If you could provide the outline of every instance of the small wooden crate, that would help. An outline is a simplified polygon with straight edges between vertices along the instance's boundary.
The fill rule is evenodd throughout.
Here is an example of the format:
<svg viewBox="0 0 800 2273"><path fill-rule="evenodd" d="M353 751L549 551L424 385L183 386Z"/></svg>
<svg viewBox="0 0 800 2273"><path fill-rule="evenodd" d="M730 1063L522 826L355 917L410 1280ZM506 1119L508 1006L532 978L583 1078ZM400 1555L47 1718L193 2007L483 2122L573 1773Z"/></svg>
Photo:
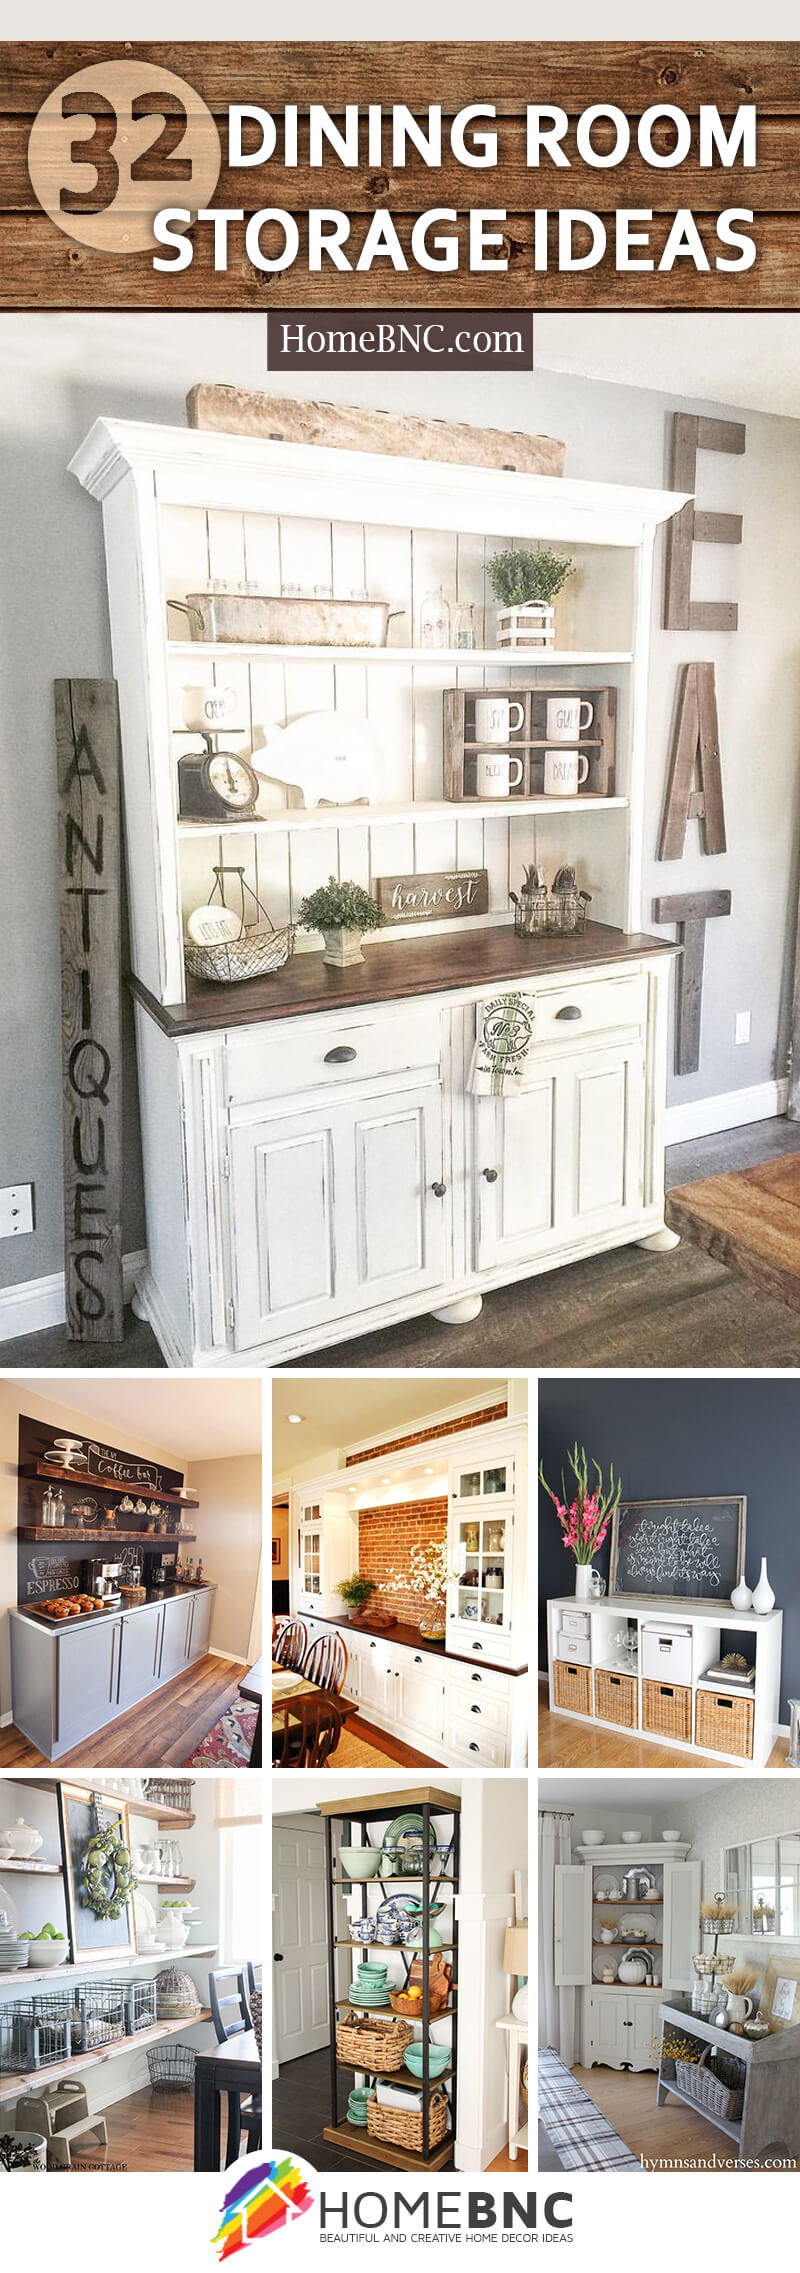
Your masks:
<svg viewBox="0 0 800 2273"><path fill-rule="evenodd" d="M648 1732L687 1743L691 1742L691 1688L683 1686L642 1679L642 1727Z"/></svg>
<svg viewBox="0 0 800 2273"><path fill-rule="evenodd" d="M701 1688L697 1690L695 1742L697 1746L743 1758L753 1758L754 1699L721 1691L715 1692Z"/></svg>
<svg viewBox="0 0 800 2273"><path fill-rule="evenodd" d="M558 1658L554 1665L554 1692L556 1706L588 1716L592 1715L591 1688L591 1669Z"/></svg>
<svg viewBox="0 0 800 2273"><path fill-rule="evenodd" d="M595 1714L599 1719L630 1728L636 1728L638 1719L637 1698L637 1682L635 1676L598 1669L594 1674Z"/></svg>
<svg viewBox="0 0 800 2273"><path fill-rule="evenodd" d="M370 2135L386 2143L421 2153L423 2146L423 2111L411 2108L407 2111L394 2107L379 2106L374 2096L367 2101L367 2128ZM431 2092L429 2104L429 2149L436 2148L445 2137L448 2123L448 2098L443 2091Z"/></svg>
<svg viewBox="0 0 800 2273"><path fill-rule="evenodd" d="M615 787L617 693L615 687L522 682L515 676L513 684L447 689L444 694L444 795L455 802L478 798L476 758L479 752L496 750L500 745L481 743L476 739L475 701L493 696L523 705L522 726L510 733L504 747L522 760L524 771L520 785L498 803L498 809L544 796L544 754L547 747L574 748L589 758L589 773L575 800L613 796ZM572 744L548 742L546 730L546 701L560 695L576 695L593 703L594 713L589 730Z"/></svg>

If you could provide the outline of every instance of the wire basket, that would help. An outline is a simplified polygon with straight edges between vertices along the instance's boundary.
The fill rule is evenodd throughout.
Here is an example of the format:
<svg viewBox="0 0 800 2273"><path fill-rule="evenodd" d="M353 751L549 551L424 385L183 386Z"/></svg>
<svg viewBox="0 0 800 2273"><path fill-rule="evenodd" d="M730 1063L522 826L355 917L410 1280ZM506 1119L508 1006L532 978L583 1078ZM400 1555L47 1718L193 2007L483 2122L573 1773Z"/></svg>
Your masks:
<svg viewBox="0 0 800 2273"><path fill-rule="evenodd" d="M131 2035L155 2026L157 2019L157 2002L156 1981L127 1982L124 1988L124 2009L126 2034Z"/></svg>
<svg viewBox="0 0 800 2273"><path fill-rule="evenodd" d="M76 1986L74 1994L72 2028L74 2049L84 2051L97 2050L109 2043L120 2040L126 2033L124 1985L99 1981L90 1981Z"/></svg>
<svg viewBox="0 0 800 2273"><path fill-rule="evenodd" d="M34 1999L0 2007L0 2072L29 2071L52 2066L70 2058L72 2053L72 2007L70 1998L54 1996L52 2000Z"/></svg>
<svg viewBox="0 0 800 2273"><path fill-rule="evenodd" d="M177 2093L193 2090L196 2054L194 2049L179 2042L166 2045L159 2045L147 2050L147 2059L151 2089L165 2093Z"/></svg>
<svg viewBox="0 0 800 2273"><path fill-rule="evenodd" d="M702 2107L730 2122L737 2122L741 2116L744 2102L744 2063L723 2054L718 2054L716 2070L712 2070L707 2064L709 2047L705 2047L699 2063L676 2058L675 2069L677 2082L682 2092Z"/></svg>
<svg viewBox="0 0 800 2273"><path fill-rule="evenodd" d="M276 929L257 894L245 880L244 869L238 866L214 865L215 882L208 901L211 906L217 894L222 908L227 906L223 876L238 876L240 899L240 930L238 938L214 944L198 945L190 941L184 942L184 957L187 970L193 977L218 983L230 983L244 981L275 972L288 961L294 946L294 926ZM254 903L263 923L246 924L246 893Z"/></svg>
<svg viewBox="0 0 800 2273"><path fill-rule="evenodd" d="M150 1803L189 1812L191 1808L191 1798L194 1779L163 1779L151 1778L146 1780L143 1788L144 1796Z"/></svg>
<svg viewBox="0 0 800 2273"><path fill-rule="evenodd" d="M514 896L514 926L516 935L522 937L536 937L555 934L563 935L581 933L585 930L590 896L575 889L562 890L542 890L535 893L524 892Z"/></svg>

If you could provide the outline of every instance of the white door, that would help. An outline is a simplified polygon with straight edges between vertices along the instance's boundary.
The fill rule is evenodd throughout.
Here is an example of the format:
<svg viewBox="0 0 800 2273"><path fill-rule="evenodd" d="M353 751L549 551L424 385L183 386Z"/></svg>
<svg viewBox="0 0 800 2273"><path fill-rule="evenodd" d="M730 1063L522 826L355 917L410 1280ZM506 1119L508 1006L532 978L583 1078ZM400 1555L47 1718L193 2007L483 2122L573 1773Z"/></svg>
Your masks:
<svg viewBox="0 0 800 2273"><path fill-rule="evenodd" d="M667 1861L664 1866L663 1957L663 1984L668 1989L690 1989L693 1983L692 1957L697 1948L699 1909L701 1894L701 1866L699 1861Z"/></svg>
<svg viewBox="0 0 800 2273"><path fill-rule="evenodd" d="M591 2061L617 2068L632 2058L630 2018L630 2001L619 1989L604 1993L598 1993L591 1998L592 2016L590 2038Z"/></svg>
<svg viewBox="0 0 800 2273"><path fill-rule="evenodd" d="M413 1666L399 1671L394 1680L395 1700L395 1718L399 1735L410 1742L427 1739L440 1743L443 1739L444 1715L444 1684L440 1677L435 1677L422 1673Z"/></svg>
<svg viewBox="0 0 800 2273"><path fill-rule="evenodd" d="M643 1143L644 1043L640 1036L627 1043L585 1054L563 1063L557 1075L558 1134L556 1222L559 1235L567 1238L612 1228L628 1215L640 1215L643 1202Z"/></svg>
<svg viewBox="0 0 800 2273"><path fill-rule="evenodd" d="M328 1993L325 1854L323 1825L299 1820L291 1828L276 1821L273 1827L274 1945L273 1951L274 2049L279 2065L326 2046L330 2040Z"/></svg>
<svg viewBox="0 0 800 2273"><path fill-rule="evenodd" d="M591 1870L582 1864L555 1865L555 1981L558 1986L586 1985L591 1979L591 1939L592 1893Z"/></svg>

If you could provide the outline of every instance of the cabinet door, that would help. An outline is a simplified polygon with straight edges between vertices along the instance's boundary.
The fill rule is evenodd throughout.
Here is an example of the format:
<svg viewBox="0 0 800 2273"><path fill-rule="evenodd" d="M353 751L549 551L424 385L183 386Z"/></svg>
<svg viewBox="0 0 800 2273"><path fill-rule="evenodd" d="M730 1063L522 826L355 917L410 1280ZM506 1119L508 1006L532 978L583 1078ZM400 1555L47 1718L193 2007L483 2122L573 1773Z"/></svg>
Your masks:
<svg viewBox="0 0 800 2273"><path fill-rule="evenodd" d="M384 1721L393 1717L395 1683L390 1669L386 1647L379 1642L369 1641L362 1657L360 1676L360 1706L369 1718L370 1709L378 1713Z"/></svg>
<svg viewBox="0 0 800 2273"><path fill-rule="evenodd" d="M117 1702L118 1648L121 1620L98 1619L96 1624L58 1637L57 1680L57 1721L56 1740L61 1748L68 1749L115 1717L120 1708Z"/></svg>
<svg viewBox="0 0 800 2273"><path fill-rule="evenodd" d="M628 2010L627 2019L630 2025L626 2029L629 2049L623 2057L633 2060L638 2069L646 2067L657 2069L659 2061L660 2027L658 2017L659 1999L632 1997L627 2000Z"/></svg>
<svg viewBox="0 0 800 2273"><path fill-rule="evenodd" d="M586 1985L591 1979L591 1900L592 1892L591 1871L581 1863L555 1866L555 1981L558 1986Z"/></svg>
<svg viewBox="0 0 800 2273"><path fill-rule="evenodd" d="M699 1907L701 1895L701 1866L699 1861L666 1861L664 1867L663 1982L665 1989L690 1989L693 1983L692 1957L697 1948Z"/></svg>
<svg viewBox="0 0 800 2273"><path fill-rule="evenodd" d="M527 1091L513 1098L480 1098L476 1108L476 1144L477 1268L486 1270L504 1263L524 1262L554 1242L555 1228L556 1068L546 1065Z"/></svg>
<svg viewBox="0 0 800 2273"><path fill-rule="evenodd" d="M118 1691L118 1707L121 1712L157 1687L162 1618L165 1604L155 1603L122 1618L120 1636L120 1657Z"/></svg>
<svg viewBox="0 0 800 2273"><path fill-rule="evenodd" d="M615 2068L633 2058L630 2000L619 1990L611 1990L606 1993L598 1993L592 1997L593 2014L591 2040L592 2060Z"/></svg>
<svg viewBox="0 0 800 2273"><path fill-rule="evenodd" d="M367 1293L383 1302L423 1288L441 1286L444 1275L444 1229L446 1194L432 1188L442 1184L442 1127L441 1092L438 1083L429 1083L414 1091L357 1108L353 1120L353 1161L355 1198L356 1286L359 1297Z"/></svg>
<svg viewBox="0 0 800 2273"><path fill-rule="evenodd" d="M318 1608L322 1592L323 1537L321 1523L302 1526L300 1537L300 1585L304 1602L309 1605L316 1599Z"/></svg>
<svg viewBox="0 0 800 2273"><path fill-rule="evenodd" d="M641 1036L628 1043L574 1057L560 1068L557 1077L557 1105L559 1133L556 1202L556 1226L559 1237L579 1236L612 1228L628 1215L639 1216L643 1202L643 1140L644 1046Z"/></svg>
<svg viewBox="0 0 800 2273"><path fill-rule="evenodd" d="M189 1635L189 1653L191 1662L206 1654L209 1644L215 1597L214 1590L198 1593L192 1600L193 1615Z"/></svg>
<svg viewBox="0 0 800 2273"><path fill-rule="evenodd" d="M188 1660L189 1638L193 1600L189 1595L166 1600L163 1605L163 1635L159 1671L159 1677L162 1682L170 1679L183 1670Z"/></svg>
<svg viewBox="0 0 800 2273"><path fill-rule="evenodd" d="M394 1675L394 1717L399 1735L410 1740L428 1738L440 1744L443 1739L444 1713L444 1684L440 1674L430 1675L412 1665L404 1667Z"/></svg>

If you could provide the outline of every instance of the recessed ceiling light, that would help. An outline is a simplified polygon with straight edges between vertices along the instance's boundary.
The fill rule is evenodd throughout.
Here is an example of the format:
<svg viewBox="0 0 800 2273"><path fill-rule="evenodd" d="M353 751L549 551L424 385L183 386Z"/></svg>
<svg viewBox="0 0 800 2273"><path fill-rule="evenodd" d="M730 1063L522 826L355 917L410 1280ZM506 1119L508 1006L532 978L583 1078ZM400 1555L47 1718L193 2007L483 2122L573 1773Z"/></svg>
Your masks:
<svg viewBox="0 0 800 2273"><path fill-rule="evenodd" d="M298 1413L289 1413L287 1416L288 1423L291 1425L298 1425L302 1423L304 1416Z"/></svg>
<svg viewBox="0 0 800 2273"><path fill-rule="evenodd" d="M434 1473L434 1470L432 1466L427 1466L424 1470L425 1474L429 1475Z"/></svg>

